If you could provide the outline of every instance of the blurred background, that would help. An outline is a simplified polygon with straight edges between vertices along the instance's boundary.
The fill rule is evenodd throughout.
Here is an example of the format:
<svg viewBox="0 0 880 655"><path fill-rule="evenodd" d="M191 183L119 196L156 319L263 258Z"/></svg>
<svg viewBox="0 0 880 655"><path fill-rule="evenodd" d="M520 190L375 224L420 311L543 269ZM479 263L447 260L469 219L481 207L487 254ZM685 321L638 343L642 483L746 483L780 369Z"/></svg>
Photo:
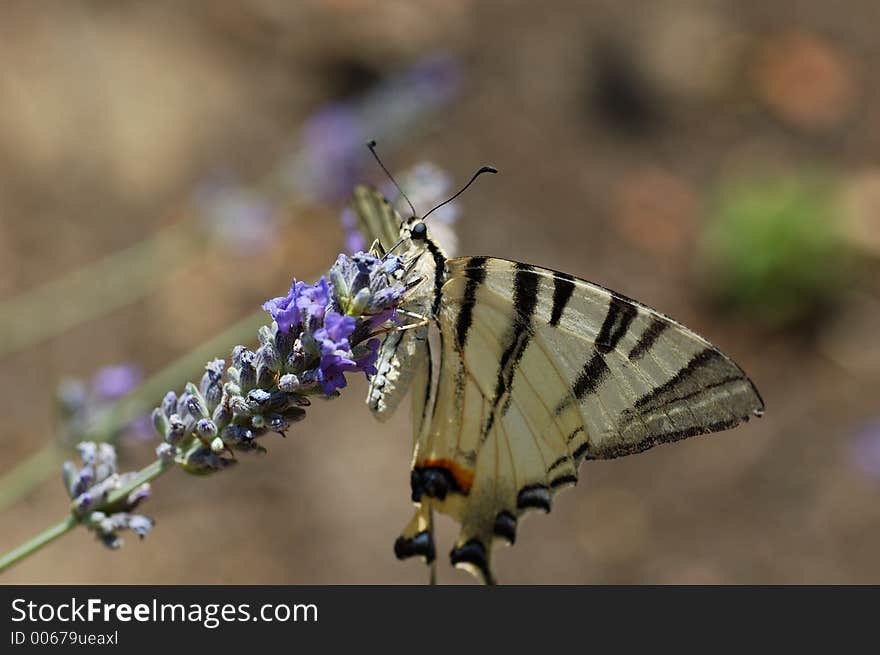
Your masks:
<svg viewBox="0 0 880 655"><path fill-rule="evenodd" d="M505 583L880 583L880 129L880 6L873 0L558 2L443 0L362 1L96 2L6 3L0 25L0 433L0 550L5 551L66 515L68 501L60 482L59 465L82 435L117 438L122 470L146 466L158 441L139 420L170 389L199 378L203 362L255 337L254 313L265 299L285 293L292 277L316 278L346 245L340 214L352 183L383 180L362 143L375 136L388 167L401 173L429 161L460 184L480 164L493 163L502 174L481 181L458 202L458 253L500 256L569 271L657 307L709 338L745 368L765 396L767 416L733 431L662 447L638 456L583 465L579 487L558 496L552 514L528 518L514 547L496 551L497 576ZM425 583L425 567L393 559L392 543L409 517L410 430L406 411L384 426L371 421L360 378L332 406L318 403L285 440L266 437L267 456L243 456L239 467L205 479L173 470L156 482L145 512L158 521L148 538L108 552L85 530L76 530L1 576L2 583ZM472 578L445 565L456 529L443 518L438 538L441 583L470 583Z"/></svg>

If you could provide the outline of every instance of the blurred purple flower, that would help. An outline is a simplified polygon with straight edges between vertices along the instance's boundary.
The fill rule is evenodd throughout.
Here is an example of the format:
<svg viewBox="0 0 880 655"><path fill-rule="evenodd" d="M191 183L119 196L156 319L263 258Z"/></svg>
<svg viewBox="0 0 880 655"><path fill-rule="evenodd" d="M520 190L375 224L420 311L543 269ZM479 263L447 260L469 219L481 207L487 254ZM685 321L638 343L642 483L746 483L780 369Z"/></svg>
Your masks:
<svg viewBox="0 0 880 655"><path fill-rule="evenodd" d="M367 246L363 234L359 231L355 214L351 208L345 208L341 214L341 221L345 235L345 246L347 252L352 253L366 250Z"/></svg>
<svg viewBox="0 0 880 655"><path fill-rule="evenodd" d="M152 420L150 414L141 414L126 426L124 437L135 441L144 441L151 440L155 437L155 433Z"/></svg>
<svg viewBox="0 0 880 655"><path fill-rule="evenodd" d="M326 202L337 201L347 197L353 186L372 162L366 154L365 141L374 138L382 142L398 139L426 118L426 114L451 101L460 86L461 69L455 58L447 55L434 55L421 60L405 71L390 74L372 90L356 100L332 103L319 108L306 122L301 133L300 146L281 166L282 183L311 199Z"/></svg>
<svg viewBox="0 0 880 655"><path fill-rule="evenodd" d="M444 104L452 100L462 85L462 70L457 59L453 55L446 53L437 53L428 56L418 62L410 71L408 77L413 89L414 94L422 93L430 104L435 105Z"/></svg>
<svg viewBox="0 0 880 655"><path fill-rule="evenodd" d="M195 203L208 229L220 239L235 255L246 256L266 251L272 244L277 233L276 208L260 193L243 185L231 175L219 172L207 180L196 190Z"/></svg>
<svg viewBox="0 0 880 655"><path fill-rule="evenodd" d="M863 472L874 477L880 478L880 420L875 420L859 428L850 443L849 454L854 465Z"/></svg>
<svg viewBox="0 0 880 655"><path fill-rule="evenodd" d="M362 153L367 138L358 113L355 109L343 104L332 104L319 110L307 121L303 129L303 145L304 155L309 163L310 190L313 196L326 201L344 197L355 183Z"/></svg>
<svg viewBox="0 0 880 655"><path fill-rule="evenodd" d="M131 392L140 382L142 375L140 367L133 364L123 364L101 368L96 374L93 381L93 389L98 400L105 401L115 400Z"/></svg>

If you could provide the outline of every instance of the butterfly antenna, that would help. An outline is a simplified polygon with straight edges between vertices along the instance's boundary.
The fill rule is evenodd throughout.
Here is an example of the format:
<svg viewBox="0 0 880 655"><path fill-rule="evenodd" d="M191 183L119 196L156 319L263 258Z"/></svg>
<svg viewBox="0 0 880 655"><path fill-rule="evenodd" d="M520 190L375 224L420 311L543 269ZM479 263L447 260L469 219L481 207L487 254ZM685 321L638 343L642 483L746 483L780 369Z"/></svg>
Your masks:
<svg viewBox="0 0 880 655"><path fill-rule="evenodd" d="M377 144L375 140L372 140L367 143L367 146L381 168L397 189L400 194L406 201L410 207L413 216L416 216L416 211L411 201L383 163L375 150Z"/></svg>
<svg viewBox="0 0 880 655"><path fill-rule="evenodd" d="M456 193L448 199L435 206L422 217L422 220L426 219L431 213L455 199L460 195L481 175L485 173L490 173L494 174L498 172L498 170L492 166L484 166L479 169L465 185Z"/></svg>

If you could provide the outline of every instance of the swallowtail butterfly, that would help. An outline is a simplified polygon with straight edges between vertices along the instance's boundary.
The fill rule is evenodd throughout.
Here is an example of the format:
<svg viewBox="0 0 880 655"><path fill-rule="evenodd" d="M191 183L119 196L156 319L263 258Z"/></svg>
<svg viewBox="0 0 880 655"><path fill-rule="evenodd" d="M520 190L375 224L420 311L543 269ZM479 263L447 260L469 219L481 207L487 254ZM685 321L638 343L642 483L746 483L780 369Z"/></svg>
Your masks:
<svg viewBox="0 0 880 655"><path fill-rule="evenodd" d="M392 250L404 261L405 281L411 288L402 307L413 322L385 335L368 391L367 404L379 420L387 419L411 390L414 427L411 485L415 513L394 545L397 558L420 556L434 568L433 510L449 515L462 526L450 555L452 565L467 569L485 583L494 583L491 559L493 544L516 541L518 521L527 510L549 511L556 492L577 482L582 460L616 458L696 435L726 430L763 413L764 404L756 388L740 367L706 340L674 320L623 295L568 274L528 264L483 256L447 258L421 216L402 217L377 190L360 185L353 193L353 206L362 232L380 256ZM439 329L439 353L431 353L430 328ZM485 166L471 180L483 172L496 172Z"/></svg>

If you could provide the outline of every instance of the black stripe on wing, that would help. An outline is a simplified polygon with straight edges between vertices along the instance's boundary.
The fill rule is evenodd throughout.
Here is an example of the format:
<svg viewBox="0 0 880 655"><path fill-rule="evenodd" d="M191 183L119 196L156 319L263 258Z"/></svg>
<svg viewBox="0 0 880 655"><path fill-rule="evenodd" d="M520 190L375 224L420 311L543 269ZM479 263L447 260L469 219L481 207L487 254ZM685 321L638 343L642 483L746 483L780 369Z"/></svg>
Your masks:
<svg viewBox="0 0 880 655"><path fill-rule="evenodd" d="M508 395L501 413L506 413L512 397L509 393L517 367L528 345L532 332L532 321L537 306L539 278L532 267L526 264L516 263L513 285L513 303L519 314L512 317L512 324L507 339L507 345L501 357L490 412L482 433L482 441L489 434L496 418L501 399L506 392Z"/></svg>
<svg viewBox="0 0 880 655"><path fill-rule="evenodd" d="M442 287L446 278L446 259L439 247L430 239L426 239L426 246L434 261L434 296L432 306L432 315L436 316L439 310L440 304L442 300Z"/></svg>
<svg viewBox="0 0 880 655"><path fill-rule="evenodd" d="M551 315L549 322L551 326L557 326L562 316L566 306L572 295L575 288L574 277L565 273L554 273L553 277L554 287Z"/></svg>
<svg viewBox="0 0 880 655"><path fill-rule="evenodd" d="M638 314L638 308L617 293L612 292L611 300L604 320L595 342L595 347L599 353L606 354L614 350L619 342L625 337L633 321Z"/></svg>
<svg viewBox="0 0 880 655"><path fill-rule="evenodd" d="M465 271L466 283L455 328L457 341L459 349L463 351L467 342L467 338L473 322L473 310L476 303L476 292L485 281L486 273L485 265L487 257L471 257L468 261Z"/></svg>
<svg viewBox="0 0 880 655"><path fill-rule="evenodd" d="M719 352L712 348L705 348L692 357L677 373L666 382L644 395L635 402L635 408L638 412L654 409L687 399L703 391L742 379L744 378L737 373L734 366ZM722 379L712 381L707 384L691 384L692 380L700 375L703 370L712 368L730 370L735 373L725 375Z"/></svg>
<svg viewBox="0 0 880 655"><path fill-rule="evenodd" d="M618 344L626 335L638 313L638 309L630 300L615 292L609 292L611 296L606 314L595 341L593 349L572 386L572 395L563 399L558 405L555 411L558 416L576 400L581 401L589 394L595 393L599 386L612 373L603 356L614 350Z"/></svg>
<svg viewBox="0 0 880 655"><path fill-rule="evenodd" d="M634 362L640 359L648 353L662 333L670 326L669 322L658 316L652 316L648 327L645 329L637 342L630 351L628 355L628 359Z"/></svg>

